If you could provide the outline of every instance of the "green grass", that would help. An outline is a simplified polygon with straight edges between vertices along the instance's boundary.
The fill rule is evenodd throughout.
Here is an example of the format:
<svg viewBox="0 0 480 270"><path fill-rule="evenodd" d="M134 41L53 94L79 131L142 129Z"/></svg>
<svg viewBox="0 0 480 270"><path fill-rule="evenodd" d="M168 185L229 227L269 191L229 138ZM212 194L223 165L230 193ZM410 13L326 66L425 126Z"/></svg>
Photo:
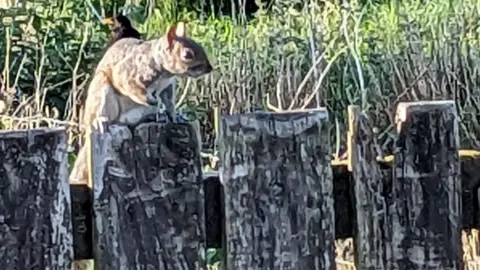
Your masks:
<svg viewBox="0 0 480 270"><path fill-rule="evenodd" d="M386 149L391 145L389 133L398 101L455 98L460 112L462 143L464 147L479 147L477 135L479 126L475 116L479 113L478 90L479 1L462 1L461 5L446 0L430 1L409 0L401 1L351 1L348 8L326 1L293 6L294 0L276 1L266 10L260 10L248 20L189 10L173 1L151 3L143 1L132 2L129 16L146 38L159 36L176 20L187 20L189 34L203 45L216 69L211 75L202 79L180 81L179 94L188 91L179 107L197 111L203 123L206 144L212 149L214 136L211 117L206 114L214 106L220 106L222 113L243 112L258 109L279 111L304 107L327 106L339 131L343 132L347 106L351 104L361 105L379 129L379 139ZM61 5L39 8L35 11L20 9L0 12L3 18L16 17L17 22L0 27L0 35L7 37L1 42L8 51L1 58L10 86L17 84L29 96L35 95L42 98L30 100L29 110L17 112L16 117L44 114L54 109L59 110L59 119L78 120L78 96L88 86L85 82L103 52L108 31L94 16L89 6L82 1L63 1ZM323 58L313 71L312 46ZM103 1L103 9L107 12L114 4ZM100 2L94 2L96 10L102 13ZM319 92L320 104L316 104L315 89Z"/></svg>

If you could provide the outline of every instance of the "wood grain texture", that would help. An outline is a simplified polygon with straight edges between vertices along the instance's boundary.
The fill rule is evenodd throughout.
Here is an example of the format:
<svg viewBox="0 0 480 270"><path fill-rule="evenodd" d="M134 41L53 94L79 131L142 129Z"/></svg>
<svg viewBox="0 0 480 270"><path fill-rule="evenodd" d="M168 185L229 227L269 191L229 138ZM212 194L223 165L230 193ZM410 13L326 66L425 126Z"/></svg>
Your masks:
<svg viewBox="0 0 480 270"><path fill-rule="evenodd" d="M198 137L196 125L185 123L170 124L154 123L145 123L137 126L133 132L126 126L109 126L109 132L102 134L94 133L93 138L94 211L95 269L107 270L154 269L176 270L181 269L206 269L205 254L206 250L204 198Z"/></svg>
<svg viewBox="0 0 480 270"><path fill-rule="evenodd" d="M371 126L368 120L364 114L360 112L359 107L355 106L349 106L349 118L353 123L349 126L354 129L348 132L352 135L352 154L355 161L352 173L355 181L356 221L357 226L355 230L355 260L357 269L392 269L391 238L392 233L390 216L391 198L390 196L388 182L383 180L380 166L376 160L376 154L374 142L374 134Z"/></svg>
<svg viewBox="0 0 480 270"><path fill-rule="evenodd" d="M462 269L461 226L461 184L459 176L460 168L458 151L459 145L459 139L455 105L453 101L432 101L428 102L399 103L397 110L397 118L398 138L396 142L393 185L393 198L395 206L392 212L392 225L393 233L391 238L393 250L393 261L390 269Z"/></svg>
<svg viewBox="0 0 480 270"><path fill-rule="evenodd" d="M335 231L332 173L330 166L330 151L328 114L325 110L282 113L258 113L224 116L221 121L220 158L222 163L221 178L225 194L225 208L227 269L335 269L334 241Z"/></svg>
<svg viewBox="0 0 480 270"><path fill-rule="evenodd" d="M67 153L67 136L64 128L56 128L54 129L40 129L5 132L0 132L0 264L3 269L57 269L62 270L71 269L73 260L70 192L68 182Z"/></svg>

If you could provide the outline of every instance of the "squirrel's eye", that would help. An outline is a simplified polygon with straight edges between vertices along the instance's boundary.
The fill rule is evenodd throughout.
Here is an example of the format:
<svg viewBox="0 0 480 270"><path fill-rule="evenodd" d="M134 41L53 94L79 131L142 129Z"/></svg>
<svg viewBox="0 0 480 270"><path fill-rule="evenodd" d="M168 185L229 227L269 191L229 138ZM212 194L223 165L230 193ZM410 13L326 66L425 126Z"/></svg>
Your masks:
<svg viewBox="0 0 480 270"><path fill-rule="evenodd" d="M189 60L193 59L194 55L192 51L189 49L183 49L181 53L181 57L184 59Z"/></svg>

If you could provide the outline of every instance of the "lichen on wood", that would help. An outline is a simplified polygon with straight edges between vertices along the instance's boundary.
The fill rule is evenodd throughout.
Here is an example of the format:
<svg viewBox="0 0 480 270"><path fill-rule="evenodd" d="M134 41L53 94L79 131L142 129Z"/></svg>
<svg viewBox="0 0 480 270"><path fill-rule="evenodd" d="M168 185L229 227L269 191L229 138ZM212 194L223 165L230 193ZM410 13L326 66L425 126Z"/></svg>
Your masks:
<svg viewBox="0 0 480 270"><path fill-rule="evenodd" d="M197 125L190 123L165 124L161 123L144 123L137 126L133 132L126 126L111 125L108 132L103 134L94 133L92 137L93 148L94 210L95 269L173 269L206 269L205 254L206 250L204 199L203 187Z"/></svg>
<svg viewBox="0 0 480 270"><path fill-rule="evenodd" d="M398 137L396 142L393 185L393 192L394 208L392 208L392 244L393 264L390 269L462 269L461 222L461 183L459 175L460 169L458 152L459 144L458 126L455 105L453 101L426 101L424 102L400 103L397 109L397 121Z"/></svg>
<svg viewBox="0 0 480 270"><path fill-rule="evenodd" d="M335 269L334 238L334 210L332 172L330 165L330 145L329 134L330 126L326 110L318 110L280 113L266 113L262 112L224 116L221 122L220 159L222 164L220 173L225 195L225 218L227 269Z"/></svg>
<svg viewBox="0 0 480 270"><path fill-rule="evenodd" d="M57 128L53 129L40 129L0 132L0 264L3 269L57 269L61 270L71 269L73 260L70 191L68 183L67 152L67 136L64 128Z"/></svg>

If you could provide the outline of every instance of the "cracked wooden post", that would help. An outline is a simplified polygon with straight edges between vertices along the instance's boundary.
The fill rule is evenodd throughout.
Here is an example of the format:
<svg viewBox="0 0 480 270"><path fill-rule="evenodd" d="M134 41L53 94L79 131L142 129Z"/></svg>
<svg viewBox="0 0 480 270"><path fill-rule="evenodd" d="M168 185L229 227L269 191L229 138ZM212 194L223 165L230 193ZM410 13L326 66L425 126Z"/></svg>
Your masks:
<svg viewBox="0 0 480 270"><path fill-rule="evenodd" d="M112 125L105 134L94 133L92 137L93 146L94 224L94 247L95 269L206 269L205 255L206 249L204 196L199 145L198 123L171 124L157 123L144 123L137 126L132 133L129 127Z"/></svg>
<svg viewBox="0 0 480 270"><path fill-rule="evenodd" d="M462 269L461 220L461 183L459 175L460 168L458 151L459 147L459 138L455 106L454 101L424 101L420 102L402 103L398 105L396 118L398 135L395 152L393 187L393 199L396 207L393 211L392 236L393 255L394 259L391 269Z"/></svg>
<svg viewBox="0 0 480 270"><path fill-rule="evenodd" d="M304 111L277 113L260 112L249 114L238 114L223 117L221 124L220 157L222 164L220 173L225 195L225 218L227 269L335 269L334 237L335 231L332 171L330 165L331 154L328 115L326 110L310 110Z"/></svg>
<svg viewBox="0 0 480 270"><path fill-rule="evenodd" d="M0 241L0 264L3 269L71 269L73 260L70 192L68 182L67 153L67 136L64 128L55 128L53 129L40 129L0 132L0 222L1 226Z"/></svg>
<svg viewBox="0 0 480 270"><path fill-rule="evenodd" d="M355 246L355 262L357 269L398 269L391 266L391 237L392 233L390 224L389 203L385 195L389 193L389 189L390 185L383 180L380 166L376 160L376 154L374 142L374 134L371 126L367 118L361 112L358 106L348 106L349 126L349 135L351 149L348 150L353 156L349 159L353 161L351 165L353 177L355 182L356 219Z"/></svg>

